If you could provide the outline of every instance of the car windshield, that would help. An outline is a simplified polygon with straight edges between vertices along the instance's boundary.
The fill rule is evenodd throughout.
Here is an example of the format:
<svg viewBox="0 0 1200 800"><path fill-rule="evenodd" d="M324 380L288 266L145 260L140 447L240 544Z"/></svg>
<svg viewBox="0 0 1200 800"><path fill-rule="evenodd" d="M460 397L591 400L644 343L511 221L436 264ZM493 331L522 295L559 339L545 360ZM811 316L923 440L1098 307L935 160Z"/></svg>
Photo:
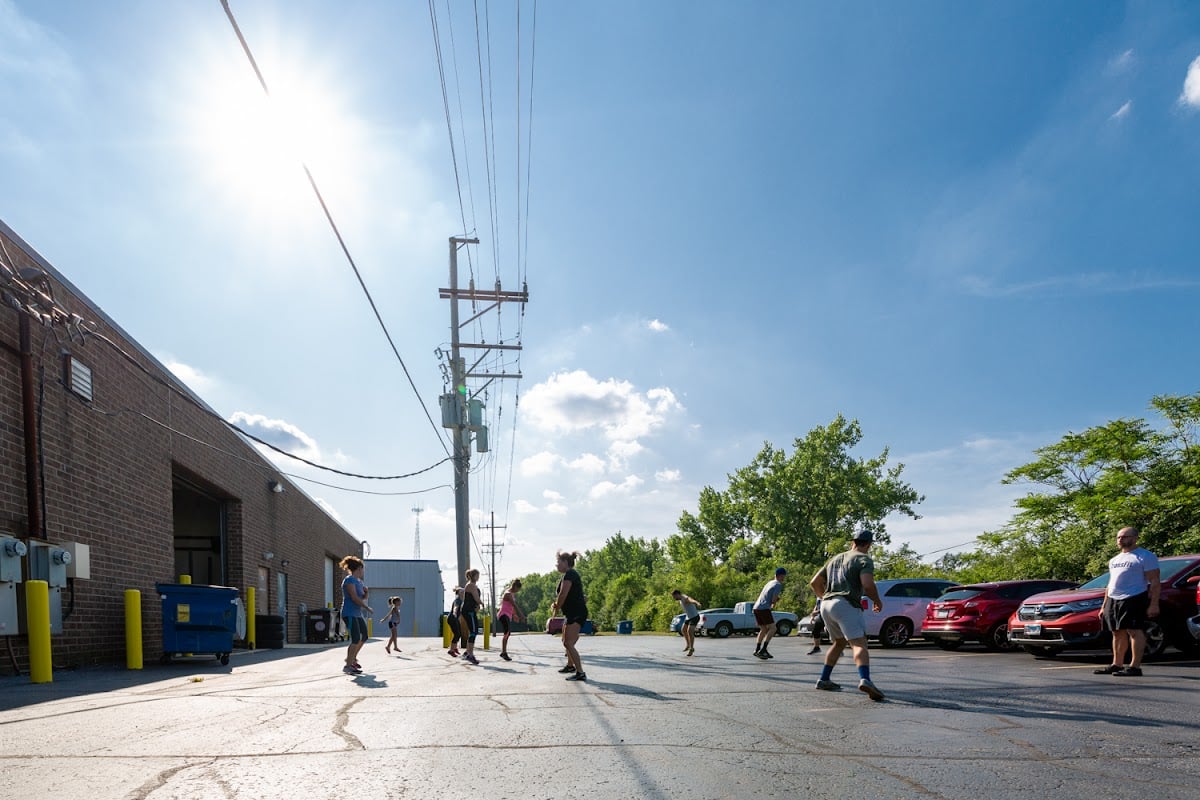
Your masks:
<svg viewBox="0 0 1200 800"><path fill-rule="evenodd" d="M975 597L982 593L982 590L976 589L956 589L942 594L935 602L956 601L967 600Z"/></svg>
<svg viewBox="0 0 1200 800"><path fill-rule="evenodd" d="M1160 580L1165 582L1172 579L1194 560L1187 558L1166 558L1159 560ZM1079 587L1080 590L1091 589L1102 589L1108 587L1109 573L1105 572Z"/></svg>

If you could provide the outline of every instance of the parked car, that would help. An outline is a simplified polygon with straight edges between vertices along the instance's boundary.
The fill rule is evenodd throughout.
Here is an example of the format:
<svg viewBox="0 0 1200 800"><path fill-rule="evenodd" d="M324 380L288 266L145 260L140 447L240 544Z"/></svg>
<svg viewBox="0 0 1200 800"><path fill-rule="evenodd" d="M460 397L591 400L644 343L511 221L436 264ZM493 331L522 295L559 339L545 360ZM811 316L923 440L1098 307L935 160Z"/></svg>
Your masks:
<svg viewBox="0 0 1200 800"><path fill-rule="evenodd" d="M864 616L868 638L877 638L882 646L887 648L904 646L914 636L921 635L927 606L946 590L957 585L952 581L941 579L888 579L875 582L883 605L879 614L869 612ZM870 604L869 599L864 598L864 609Z"/></svg>
<svg viewBox="0 0 1200 800"><path fill-rule="evenodd" d="M1028 652L1038 656L1051 657L1066 649L1091 648L1108 648L1110 638L1108 632L1103 630L1098 615L1110 576L1105 572L1072 591L1058 591L1031 596L1016 609L1009 622L1009 638ZM1200 590L1192 579L1200 580L1200 555L1185 555L1159 558L1161 588L1160 615L1147 627L1145 656L1152 658L1160 654L1171 644L1187 652L1198 647L1197 640L1189 631L1191 617L1197 614L1197 594Z"/></svg>
<svg viewBox="0 0 1200 800"><path fill-rule="evenodd" d="M878 639L881 645L887 648L904 646L912 637L919 636L925 619L925 610L928 604L945 590L958 584L948 580L915 578L911 579L888 579L875 581L884 609L878 614L868 610L870 600L863 598L863 607L867 612L864 617L868 637ZM797 636L812 636L812 619L811 614L801 620L797 629Z"/></svg>
<svg viewBox="0 0 1200 800"><path fill-rule="evenodd" d="M674 617L670 625L670 631L675 632L682 636L682 622L686 619L686 615L681 613ZM735 610L732 608L713 608L703 610L698 613L703 614L724 614L731 613Z"/></svg>
<svg viewBox="0 0 1200 800"><path fill-rule="evenodd" d="M753 602L740 602L732 609L712 609L701 611L697 634L726 638L734 633L749 634L757 631L753 610ZM796 629L799 617L793 613L772 610L776 624L776 634L786 637Z"/></svg>
<svg viewBox="0 0 1200 800"><path fill-rule="evenodd" d="M1014 650L1017 646L1008 639L1008 623L1011 616L1026 598L1039 593L1076 587L1075 583L1057 580L1014 580L957 586L950 589L928 605L922 629L922 637L933 642L945 650L956 650L966 641L978 641L991 650Z"/></svg>
<svg viewBox="0 0 1200 800"><path fill-rule="evenodd" d="M1187 628L1196 641L1197 645L1200 645L1200 614L1190 617L1187 621ZM1196 595L1195 600L1197 604L1197 610L1200 610L1200 575L1194 575L1186 579L1188 583L1196 585Z"/></svg>

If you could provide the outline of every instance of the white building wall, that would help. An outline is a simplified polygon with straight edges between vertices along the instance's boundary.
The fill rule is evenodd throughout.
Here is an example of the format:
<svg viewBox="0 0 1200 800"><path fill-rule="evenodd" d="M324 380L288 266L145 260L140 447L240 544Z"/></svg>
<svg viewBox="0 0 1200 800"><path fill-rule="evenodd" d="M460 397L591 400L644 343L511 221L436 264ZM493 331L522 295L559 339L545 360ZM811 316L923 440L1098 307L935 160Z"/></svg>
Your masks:
<svg viewBox="0 0 1200 800"><path fill-rule="evenodd" d="M405 599L401 609L401 624L398 637L441 637L440 616L443 611L445 590L437 560L365 559L364 581L368 588L368 601L374 612L372 627L373 636L386 638L390 634L386 625L379 622L388 612L387 598L396 594Z"/></svg>

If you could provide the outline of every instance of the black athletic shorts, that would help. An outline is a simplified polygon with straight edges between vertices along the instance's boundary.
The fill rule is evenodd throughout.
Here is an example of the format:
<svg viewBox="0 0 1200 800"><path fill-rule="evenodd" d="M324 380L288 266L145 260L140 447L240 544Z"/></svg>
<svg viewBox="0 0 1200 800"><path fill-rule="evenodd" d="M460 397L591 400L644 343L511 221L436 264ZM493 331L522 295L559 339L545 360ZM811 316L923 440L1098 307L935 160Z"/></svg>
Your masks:
<svg viewBox="0 0 1200 800"><path fill-rule="evenodd" d="M1107 598L1105 612L1102 618L1103 627L1108 631L1123 630L1145 630L1148 620L1147 613L1149 606L1149 596L1148 591L1128 598L1120 599Z"/></svg>

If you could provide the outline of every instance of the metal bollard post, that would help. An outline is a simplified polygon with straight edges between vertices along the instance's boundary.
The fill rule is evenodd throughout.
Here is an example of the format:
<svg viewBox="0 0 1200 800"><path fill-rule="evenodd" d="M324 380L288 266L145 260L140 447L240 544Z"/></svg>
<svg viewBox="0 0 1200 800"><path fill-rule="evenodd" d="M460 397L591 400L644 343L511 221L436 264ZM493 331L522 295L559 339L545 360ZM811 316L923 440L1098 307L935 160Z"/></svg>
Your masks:
<svg viewBox="0 0 1200 800"><path fill-rule="evenodd" d="M185 574L181 574L179 577L178 583L182 585L189 585L192 583L192 579L190 575Z"/></svg>
<svg viewBox="0 0 1200 800"><path fill-rule="evenodd" d="M126 657L127 669L134 670L139 670L143 668L142 632L141 613L141 594L139 590L133 589L127 589L124 594Z"/></svg>
<svg viewBox="0 0 1200 800"><path fill-rule="evenodd" d="M483 649L486 650L490 649L491 615L486 615L483 620Z"/></svg>
<svg viewBox="0 0 1200 800"><path fill-rule="evenodd" d="M441 615L443 646L442 644L443 649L448 649L453 637L451 629L448 623L448 615L445 614Z"/></svg>
<svg viewBox="0 0 1200 800"><path fill-rule="evenodd" d="M52 681L51 631L48 582L43 580L25 581L27 621L31 679L33 683L48 683Z"/></svg>

